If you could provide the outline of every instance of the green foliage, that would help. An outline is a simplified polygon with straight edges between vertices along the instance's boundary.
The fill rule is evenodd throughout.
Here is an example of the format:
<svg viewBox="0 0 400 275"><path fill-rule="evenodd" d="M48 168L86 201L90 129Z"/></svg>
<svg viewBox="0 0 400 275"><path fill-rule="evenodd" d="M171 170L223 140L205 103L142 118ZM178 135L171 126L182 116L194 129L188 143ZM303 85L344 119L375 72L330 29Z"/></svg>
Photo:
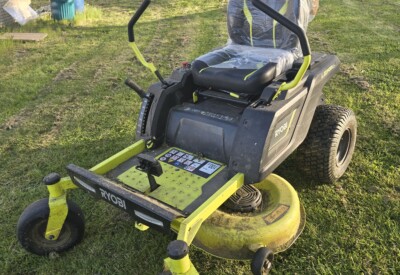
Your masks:
<svg viewBox="0 0 400 275"><path fill-rule="evenodd" d="M102 17L103 16L102 11L102 10L96 7L88 5L87 4L83 12L81 12L77 13L74 19L74 22L76 26L84 26L93 22L99 21Z"/></svg>
<svg viewBox="0 0 400 275"><path fill-rule="evenodd" d="M71 198L81 206L86 216L87 228L83 243L68 253L46 257L40 257L26 253L16 241L15 230L19 215L28 204L47 195L46 188L40 183L43 176L55 170L65 175L65 167L69 162L89 168L133 142L139 103L138 97L122 84L127 75L146 88L157 79L142 68L127 45L126 23L140 2L127 0L111 1L90 1L86 14L81 15L73 22L55 22L45 17L22 27L15 27L12 31L48 33L48 37L40 43L24 43L0 40L0 214L1 234L0 247L0 274L154 274L162 270L162 260L166 255L166 246L173 237L149 231L143 233L135 230L129 217L103 202L95 201L80 190L71 192ZM339 274L396 274L400 273L400 113L399 74L400 69L398 4L392 1L324 0L320 4L320 11L308 31L311 47L315 51L336 53L342 61L341 71L325 88L328 103L351 107L356 113L359 125L359 137L354 157L347 173L337 184L316 186L293 168L291 158L277 171L296 187L307 214L307 224L303 234L290 250L277 256L274 272L284 274ZM216 0L198 1L175 0L171 1L154 1L136 28L138 44L146 57L157 65L164 75L184 61L190 60L226 42L225 1ZM192 247L191 258L202 274L246 274L250 272L248 263L216 259Z"/></svg>

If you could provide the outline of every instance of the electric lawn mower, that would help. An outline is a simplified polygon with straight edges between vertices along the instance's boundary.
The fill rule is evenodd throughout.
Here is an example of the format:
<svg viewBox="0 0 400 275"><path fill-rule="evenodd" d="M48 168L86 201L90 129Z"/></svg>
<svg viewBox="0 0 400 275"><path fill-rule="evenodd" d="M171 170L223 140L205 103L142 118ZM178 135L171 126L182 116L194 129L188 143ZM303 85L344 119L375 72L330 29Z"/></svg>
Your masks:
<svg viewBox="0 0 400 275"><path fill-rule="evenodd" d="M316 181L332 183L342 176L350 162L356 141L356 120L352 111L343 107L324 104L323 86L339 70L339 61L336 56L311 52L305 32L310 18L311 3L307 0L230 0L228 4L228 25L229 41L227 45L204 55L174 71L169 77L164 79L154 65L145 60L135 42L134 26L149 5L151 0L145 0L128 24L129 42L136 56L159 80L145 92L132 79L125 82L143 99L138 121L135 143L89 170L72 164L67 166L69 177L61 178L56 172L46 176L44 182L49 192L49 198L40 200L28 206L20 217L17 228L17 236L24 249L39 255L65 251L81 241L84 233L83 214L79 207L67 198L67 190L81 188L96 198L101 199L128 213L134 218L136 228L143 231L152 228L160 231L177 233L177 238L168 245L168 256L164 261L166 274L198 274L189 257L189 247L192 243L203 250L218 257L233 259L252 259L251 269L254 274L266 274L271 268L274 255L289 248L302 232L305 222L305 214L295 190L287 181L272 172L296 149L302 170Z"/></svg>

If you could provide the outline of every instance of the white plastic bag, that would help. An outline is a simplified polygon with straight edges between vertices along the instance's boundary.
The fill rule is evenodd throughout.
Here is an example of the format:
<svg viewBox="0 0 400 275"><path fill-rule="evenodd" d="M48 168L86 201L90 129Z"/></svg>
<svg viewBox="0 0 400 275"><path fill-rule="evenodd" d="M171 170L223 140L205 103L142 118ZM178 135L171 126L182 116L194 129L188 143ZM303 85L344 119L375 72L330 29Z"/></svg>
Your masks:
<svg viewBox="0 0 400 275"><path fill-rule="evenodd" d="M38 18L38 14L29 6L31 1L29 0L9 0L3 7L3 9L15 19L20 25L24 25L31 20Z"/></svg>

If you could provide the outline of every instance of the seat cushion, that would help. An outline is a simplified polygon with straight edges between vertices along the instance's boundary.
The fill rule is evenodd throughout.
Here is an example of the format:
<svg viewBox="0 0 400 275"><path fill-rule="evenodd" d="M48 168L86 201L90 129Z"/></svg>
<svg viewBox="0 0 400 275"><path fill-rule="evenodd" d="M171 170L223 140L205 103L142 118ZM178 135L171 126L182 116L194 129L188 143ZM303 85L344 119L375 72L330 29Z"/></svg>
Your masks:
<svg viewBox="0 0 400 275"><path fill-rule="evenodd" d="M294 61L294 56L292 52L280 49L255 47L232 44L220 49L216 50L200 57L192 63L192 70L195 84L199 86L207 88L225 90L231 92L249 94L257 94L261 93L265 86L273 80L278 75L291 68Z"/></svg>

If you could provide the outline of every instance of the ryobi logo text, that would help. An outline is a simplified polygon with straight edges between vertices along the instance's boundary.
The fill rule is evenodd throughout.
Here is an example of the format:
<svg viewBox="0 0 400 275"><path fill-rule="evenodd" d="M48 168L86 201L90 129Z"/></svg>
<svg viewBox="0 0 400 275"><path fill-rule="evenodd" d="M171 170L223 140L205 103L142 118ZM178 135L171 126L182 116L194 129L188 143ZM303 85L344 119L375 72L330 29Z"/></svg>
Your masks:
<svg viewBox="0 0 400 275"><path fill-rule="evenodd" d="M275 138L277 137L287 130L288 126L288 122L286 122L275 131Z"/></svg>
<svg viewBox="0 0 400 275"><path fill-rule="evenodd" d="M275 127L275 128L273 132L273 137L272 135L271 140L270 147L271 147L277 144L284 139L287 135L291 126L294 116L297 110L296 108L292 113L287 115L280 120Z"/></svg>
<svg viewBox="0 0 400 275"><path fill-rule="evenodd" d="M107 191L102 189L103 188L99 188L99 189L101 192L101 196L106 200L107 200L117 206L126 210L126 204L125 200L122 199Z"/></svg>

